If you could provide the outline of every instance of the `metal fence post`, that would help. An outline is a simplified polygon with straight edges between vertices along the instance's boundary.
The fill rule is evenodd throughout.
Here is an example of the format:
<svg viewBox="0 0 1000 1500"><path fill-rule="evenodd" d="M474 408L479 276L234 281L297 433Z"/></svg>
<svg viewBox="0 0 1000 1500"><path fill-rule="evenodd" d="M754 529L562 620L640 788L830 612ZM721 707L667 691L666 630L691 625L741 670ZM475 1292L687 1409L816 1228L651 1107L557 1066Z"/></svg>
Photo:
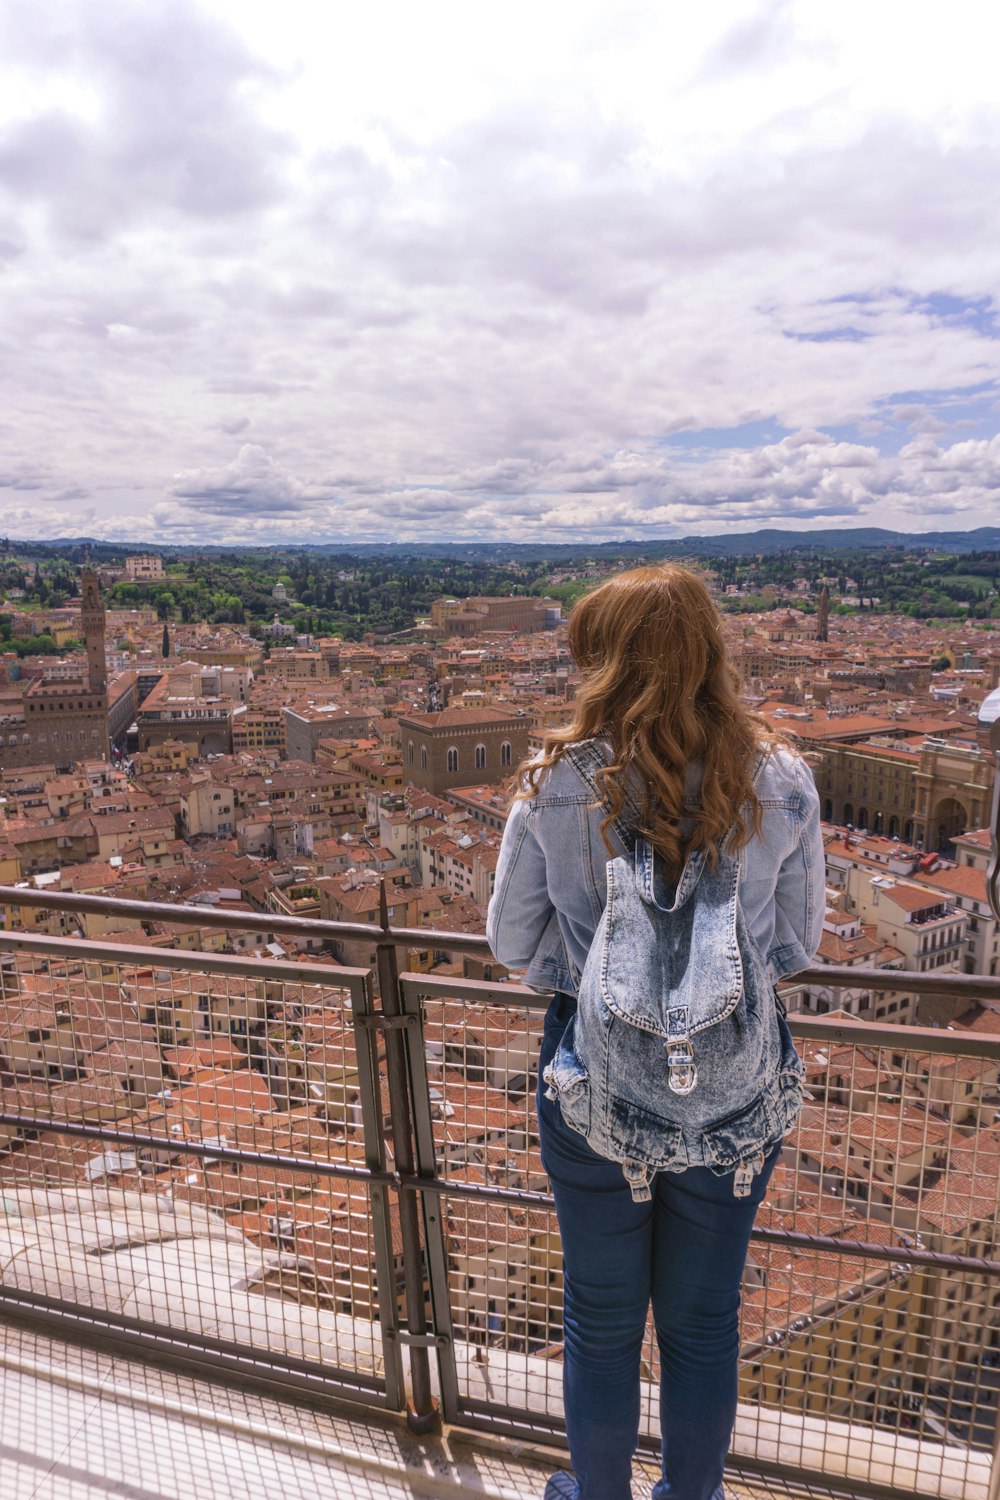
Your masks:
<svg viewBox="0 0 1000 1500"><path fill-rule="evenodd" d="M424 1286L424 1258L421 1240L419 1206L414 1192L401 1192L398 1204L403 1265L404 1293L407 1327L402 1336L409 1345L412 1397L407 1417L412 1430L421 1434L439 1426L440 1414L431 1392L428 1331ZM398 1026L389 1025L384 1028L390 1112L395 1169L401 1176L412 1176L414 1167L411 1108L405 1046ZM390 936L385 881L380 879L379 921L385 936L376 946L376 967L382 1017L390 1021L403 1015L399 992L396 950Z"/></svg>
<svg viewBox="0 0 1000 1500"><path fill-rule="evenodd" d="M443 1417L446 1422L458 1421L460 1400L452 1319L445 1226L448 1199L444 1193L423 1194L424 1232L434 1325L438 1336L438 1365ZM420 1023L422 1008L420 995L404 980L400 987L403 1011L418 1023L405 1029L405 1043L408 1053L418 1176L434 1179L437 1171L423 1029Z"/></svg>
<svg viewBox="0 0 1000 1500"><path fill-rule="evenodd" d="M373 1182L369 1188L375 1263L375 1273L387 1400L393 1409L402 1410L406 1403L399 1333L398 1301L392 1247L392 1234L389 1189L383 1182ZM378 1033L370 1023L374 1015L371 979L367 975L362 985L352 985L350 991L358 1070L366 1164L375 1171L385 1171L386 1157L378 1063Z"/></svg>

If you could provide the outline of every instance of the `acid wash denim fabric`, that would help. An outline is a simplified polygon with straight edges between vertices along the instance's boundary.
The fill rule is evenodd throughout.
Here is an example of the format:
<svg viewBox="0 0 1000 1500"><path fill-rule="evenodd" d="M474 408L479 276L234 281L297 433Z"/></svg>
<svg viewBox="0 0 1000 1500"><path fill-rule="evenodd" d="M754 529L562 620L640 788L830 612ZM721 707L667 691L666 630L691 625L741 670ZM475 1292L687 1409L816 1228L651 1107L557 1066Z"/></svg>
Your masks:
<svg viewBox="0 0 1000 1500"><path fill-rule="evenodd" d="M515 803L505 831L486 931L495 955L537 988L560 991L547 1013L540 1067L538 1110L542 1156L555 1196L565 1259L564 1389L568 1435L581 1500L628 1500L638 1422L640 1355L647 1310L652 1297L660 1352L663 1477L655 1488L655 1500L723 1500L722 1472L736 1406L739 1287L752 1222L780 1148L766 1156L745 1198L734 1197L730 1181L704 1166L655 1175L651 1200L636 1203L617 1163L603 1159L563 1119L559 1104L547 1098L541 1075L556 1055L576 1010L577 984L605 907L609 853L599 833L603 814L573 768L563 760L544 778L539 796ZM825 907L824 866L818 799L809 768L790 751L769 753L754 779L762 807L762 829L740 856L739 893L742 913L771 981L808 965L819 944ZM783 1018L776 1014L782 1057L792 1049ZM698 773L693 767L687 782L692 803L697 797ZM625 852L612 831L612 853Z"/></svg>
<svg viewBox="0 0 1000 1500"><path fill-rule="evenodd" d="M505 829L487 921L487 936L496 958L510 969L525 969L524 982L538 989L574 994L606 902L606 865L610 856L599 831L604 814L573 767L562 759L544 776L538 796L514 802ZM741 852L740 903L748 928L773 980L807 967L819 946L825 907L825 870L817 793L811 771L799 755L779 748L764 758L754 782L762 810L762 829ZM696 767L688 775L689 796L696 801L699 775ZM614 854L625 852L619 838L608 829Z"/></svg>
<svg viewBox="0 0 1000 1500"><path fill-rule="evenodd" d="M537 1098L542 1160L554 1193L564 1252L564 1408L578 1500L632 1500L631 1470L640 1420L640 1362L650 1300L660 1357L660 1424L663 1476L653 1488L653 1500L724 1500L723 1469L737 1407L740 1285L752 1224L778 1156L777 1148L766 1160L747 1197L735 1200L726 1182L704 1168L657 1176L651 1201L635 1203L618 1166L595 1155L586 1142L563 1122L558 1104L547 1099L542 1084ZM571 996L556 996L546 1016L540 1070L550 1061L576 1008Z"/></svg>
<svg viewBox="0 0 1000 1500"><path fill-rule="evenodd" d="M745 1199L767 1156L793 1125L801 1107L803 1068L792 1043L778 1026L779 1013L763 959L748 932L737 901L738 862L724 855L712 871L699 853L691 855L669 906L670 891L662 888L656 901L666 916L655 922L639 889L641 863L617 859L608 865L608 899L601 941L594 943L580 982L578 1006L543 1077L550 1099L558 1099L563 1121L583 1136L598 1155L618 1163L636 1202L650 1199L654 1174L704 1167L728 1179L732 1195Z"/></svg>

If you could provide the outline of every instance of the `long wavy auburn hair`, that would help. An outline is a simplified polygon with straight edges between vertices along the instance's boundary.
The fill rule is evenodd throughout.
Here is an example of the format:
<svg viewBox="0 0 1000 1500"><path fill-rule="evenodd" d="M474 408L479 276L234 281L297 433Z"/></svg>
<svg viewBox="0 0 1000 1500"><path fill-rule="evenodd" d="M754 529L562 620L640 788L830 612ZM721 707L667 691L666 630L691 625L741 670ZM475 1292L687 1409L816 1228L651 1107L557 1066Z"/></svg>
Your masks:
<svg viewBox="0 0 1000 1500"><path fill-rule="evenodd" d="M676 879L689 851L704 847L709 863L716 864L719 842L728 835L727 850L740 849L759 827L761 813L752 780L760 751L785 740L740 701L740 678L728 657L718 613L701 576L677 564L638 568L612 578L576 603L569 622L569 650L584 679L575 699L573 723L545 733L541 757L523 762L517 774L518 797L536 796L542 778L574 742L600 737L611 743L611 760L596 776L606 797L602 834L610 855L609 827L625 806L627 787L639 790L643 820L638 829L651 843ZM703 766L697 809L685 805L685 768L694 761ZM694 820L693 832L685 839L677 827L684 816Z"/></svg>

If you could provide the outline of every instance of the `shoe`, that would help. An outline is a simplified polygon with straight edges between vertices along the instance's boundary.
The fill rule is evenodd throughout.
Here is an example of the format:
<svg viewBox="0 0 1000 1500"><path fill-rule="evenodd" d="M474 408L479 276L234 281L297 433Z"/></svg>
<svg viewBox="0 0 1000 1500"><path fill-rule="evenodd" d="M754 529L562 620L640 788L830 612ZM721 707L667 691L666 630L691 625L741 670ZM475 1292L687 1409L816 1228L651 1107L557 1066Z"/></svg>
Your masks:
<svg viewBox="0 0 1000 1500"><path fill-rule="evenodd" d="M573 1475L566 1471L558 1471L547 1480L544 1495L544 1500L577 1500L579 1493L578 1483Z"/></svg>

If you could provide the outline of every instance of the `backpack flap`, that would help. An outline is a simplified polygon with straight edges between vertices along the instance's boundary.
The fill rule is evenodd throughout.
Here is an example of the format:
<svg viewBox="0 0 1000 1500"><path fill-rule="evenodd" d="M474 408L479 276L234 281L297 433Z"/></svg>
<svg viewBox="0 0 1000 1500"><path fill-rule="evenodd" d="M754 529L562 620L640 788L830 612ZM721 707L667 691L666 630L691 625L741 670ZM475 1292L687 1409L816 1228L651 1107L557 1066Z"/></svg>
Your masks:
<svg viewBox="0 0 1000 1500"><path fill-rule="evenodd" d="M656 880L656 860L648 842L638 839L634 863L625 855L607 863L608 894L601 945L601 994L609 1010L625 1022L665 1039L673 1092L688 1093L695 1085L692 1037L730 1016L743 992L743 966L737 936L738 862L722 853L713 871L699 850L690 855L675 889L665 889Z"/></svg>

